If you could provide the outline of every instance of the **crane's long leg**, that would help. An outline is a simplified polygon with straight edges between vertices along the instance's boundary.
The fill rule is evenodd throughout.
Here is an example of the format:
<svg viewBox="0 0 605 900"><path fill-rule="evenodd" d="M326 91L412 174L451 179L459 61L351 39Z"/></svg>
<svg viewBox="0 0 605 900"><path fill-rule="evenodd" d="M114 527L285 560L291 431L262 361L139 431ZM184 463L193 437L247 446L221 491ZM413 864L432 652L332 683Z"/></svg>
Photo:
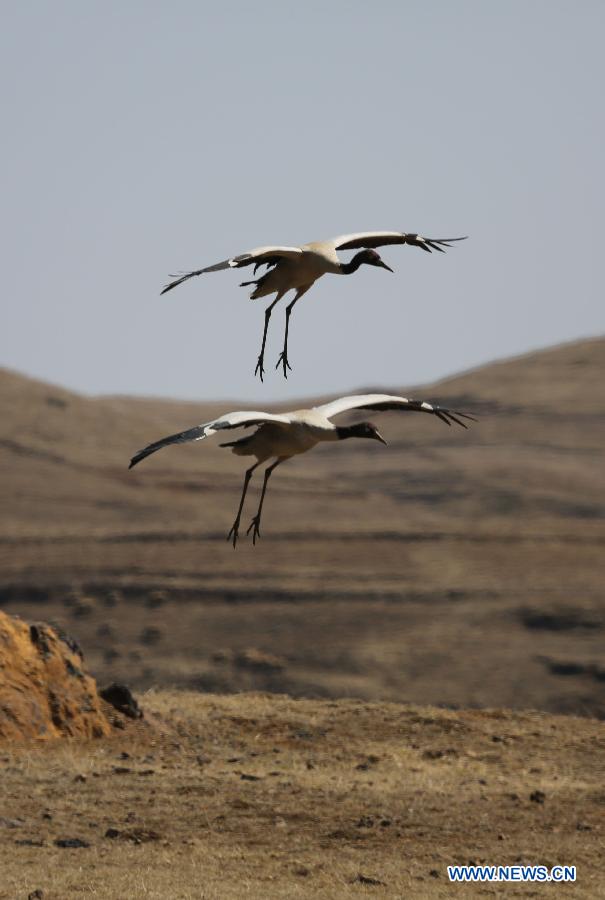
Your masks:
<svg viewBox="0 0 605 900"><path fill-rule="evenodd" d="M234 549L235 549L238 537L239 526L245 498L249 482L253 472L261 462L257 462L246 471L244 480L243 489L237 515L232 527L227 537L227 540L232 539Z"/></svg>
<svg viewBox="0 0 605 900"><path fill-rule="evenodd" d="M312 285L307 285L306 287L300 288L292 301L286 308L286 319L283 351L280 355L275 368L277 368L282 364L284 377L287 378L287 370L292 368L289 363L287 354L288 346L288 341L289 321L292 309L296 303L309 289Z"/></svg>
<svg viewBox="0 0 605 900"><path fill-rule="evenodd" d="M276 467L290 457L281 457L276 460L277 461L265 469L262 491L258 509L256 514L253 518L247 530L247 535L253 528L253 544L255 544L257 537L260 537L260 524L265 494L269 478Z"/></svg>
<svg viewBox="0 0 605 900"><path fill-rule="evenodd" d="M262 383L263 380L264 370L264 356L268 327L272 310L286 292L283 291L278 293L274 301L266 308L263 335L261 349L258 358L254 374L259 374Z"/></svg>

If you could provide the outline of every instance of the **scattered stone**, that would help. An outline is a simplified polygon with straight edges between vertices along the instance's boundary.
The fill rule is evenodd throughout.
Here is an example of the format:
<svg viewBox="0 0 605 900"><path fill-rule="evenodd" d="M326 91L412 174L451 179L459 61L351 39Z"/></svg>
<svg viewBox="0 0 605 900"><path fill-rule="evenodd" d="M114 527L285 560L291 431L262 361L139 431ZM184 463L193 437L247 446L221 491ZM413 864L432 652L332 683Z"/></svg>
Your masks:
<svg viewBox="0 0 605 900"><path fill-rule="evenodd" d="M429 872L429 876L435 878L439 878L440 876L440 872L436 869L431 869Z"/></svg>
<svg viewBox="0 0 605 900"><path fill-rule="evenodd" d="M578 822L576 826L576 830L581 831L590 831L592 830L592 826L582 822Z"/></svg>
<svg viewBox="0 0 605 900"><path fill-rule="evenodd" d="M543 804L546 798L546 796L544 792L540 790L534 790L530 795L529 800L535 803Z"/></svg>
<svg viewBox="0 0 605 900"><path fill-rule="evenodd" d="M102 623L97 629L96 633L97 637L101 638L110 639L114 638L114 631L111 625L107 623Z"/></svg>
<svg viewBox="0 0 605 900"><path fill-rule="evenodd" d="M130 774L133 770L129 767L123 766L113 766L113 774L120 775L126 774Z"/></svg>
<svg viewBox="0 0 605 900"><path fill-rule="evenodd" d="M240 779L242 780L249 781L257 781L261 780L261 776L257 776L252 774L241 773L240 775Z"/></svg>
<svg viewBox="0 0 605 900"><path fill-rule="evenodd" d="M17 839L14 844L21 846L26 846L41 847L45 846L45 841L40 839Z"/></svg>
<svg viewBox="0 0 605 900"><path fill-rule="evenodd" d="M139 642L146 646L153 646L159 643L162 638L162 633L159 628L152 626L148 626L143 629L139 637Z"/></svg>
<svg viewBox="0 0 605 900"><path fill-rule="evenodd" d="M55 846L62 848L76 849L77 848L86 848L90 847L90 843L86 841L79 838L65 838L61 839L56 839L54 842Z"/></svg>
<svg viewBox="0 0 605 900"><path fill-rule="evenodd" d="M22 819L18 818L12 819L4 817L0 817L0 827L15 828L22 827L26 822Z"/></svg>
<svg viewBox="0 0 605 900"><path fill-rule="evenodd" d="M302 877L306 877L310 874L310 870L305 866L297 866L293 871L295 875Z"/></svg>
<svg viewBox="0 0 605 900"><path fill-rule="evenodd" d="M43 900L44 896L44 893L42 889L36 889L28 894L27 900Z"/></svg>
<svg viewBox="0 0 605 900"><path fill-rule="evenodd" d="M86 775L80 773L75 776L74 781L74 782L79 783L85 783L87 780Z"/></svg>
<svg viewBox="0 0 605 900"><path fill-rule="evenodd" d="M103 600L104 604L108 608L113 608L121 602L122 602L122 596L119 592L115 591L111 591L107 594L106 594Z"/></svg>
<svg viewBox="0 0 605 900"><path fill-rule="evenodd" d="M160 590L152 591L146 600L145 604L148 609L155 609L160 607L164 605L168 600L168 596L165 592Z"/></svg>
<svg viewBox="0 0 605 900"><path fill-rule="evenodd" d="M92 616L96 609L96 602L91 598L87 598L83 597L78 599L72 606L72 616L75 618L88 618Z"/></svg>
<svg viewBox="0 0 605 900"><path fill-rule="evenodd" d="M126 685L118 683L113 683L100 691L100 696L116 709L120 712L129 717L135 719L143 717L143 713L130 690Z"/></svg>
<svg viewBox="0 0 605 900"><path fill-rule="evenodd" d="M112 839L118 839L126 841L130 841L136 844L158 841L161 839L161 835L153 830L149 829L134 829L121 831L115 828L108 828L105 833L105 837Z"/></svg>
<svg viewBox="0 0 605 900"><path fill-rule="evenodd" d="M359 873L352 881L352 883L358 883L375 886L386 886L386 883L376 878L362 874L363 873Z"/></svg>

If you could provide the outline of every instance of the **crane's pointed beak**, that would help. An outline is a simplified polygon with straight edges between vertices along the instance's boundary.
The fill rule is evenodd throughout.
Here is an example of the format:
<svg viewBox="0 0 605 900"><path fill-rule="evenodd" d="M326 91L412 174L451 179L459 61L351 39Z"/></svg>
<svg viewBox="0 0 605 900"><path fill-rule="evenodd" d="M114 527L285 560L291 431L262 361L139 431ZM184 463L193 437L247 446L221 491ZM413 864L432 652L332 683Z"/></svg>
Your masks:
<svg viewBox="0 0 605 900"><path fill-rule="evenodd" d="M375 264L391 272L392 273L395 271L387 265L383 260L380 260Z"/></svg>
<svg viewBox="0 0 605 900"><path fill-rule="evenodd" d="M386 446L388 446L388 445L387 441L383 438L377 430L376 430L374 434L374 439L375 439L379 441Z"/></svg>

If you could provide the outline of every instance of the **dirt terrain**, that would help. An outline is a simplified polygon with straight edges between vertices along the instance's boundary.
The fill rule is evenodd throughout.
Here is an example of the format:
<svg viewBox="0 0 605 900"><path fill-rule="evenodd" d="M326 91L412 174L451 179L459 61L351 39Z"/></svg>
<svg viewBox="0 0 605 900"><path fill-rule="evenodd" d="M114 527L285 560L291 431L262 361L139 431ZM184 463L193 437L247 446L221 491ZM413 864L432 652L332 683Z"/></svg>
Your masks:
<svg viewBox="0 0 605 900"><path fill-rule="evenodd" d="M22 900L40 890L44 900L65 900L82 896L116 900L147 898L151 900L227 900L231 898L341 898L538 897L557 889L564 897L593 898L605 896L602 856L605 821L603 774L605 743L602 724L593 720L506 711L447 711L434 708L349 700L313 701L258 694L224 696L177 692L151 692L140 698L146 717L110 739L0 748L3 788L0 815L0 899ZM458 863L576 865L578 882L555 888L534 884L452 885L445 866Z"/></svg>
<svg viewBox="0 0 605 900"><path fill-rule="evenodd" d="M168 448L129 472L129 456L146 443L240 405L232 400L216 405L121 398L88 398L5 371L0 376L2 503L0 510L0 602L6 611L55 622L81 639L91 671L102 679L119 678L141 689L160 684L219 691L266 690L313 697L354 697L463 706L503 706L602 716L605 712L605 607L603 596L605 517L605 395L601 389L605 360L605 339L594 339L496 363L431 386L404 392L475 413L481 420L466 432L421 415L382 414L379 425L390 446L354 441L322 447L282 467L273 478L267 500L262 541L254 548L244 540L235 552L225 539L236 510L243 474L242 461L212 442ZM259 493L251 488L246 515L252 514Z"/></svg>

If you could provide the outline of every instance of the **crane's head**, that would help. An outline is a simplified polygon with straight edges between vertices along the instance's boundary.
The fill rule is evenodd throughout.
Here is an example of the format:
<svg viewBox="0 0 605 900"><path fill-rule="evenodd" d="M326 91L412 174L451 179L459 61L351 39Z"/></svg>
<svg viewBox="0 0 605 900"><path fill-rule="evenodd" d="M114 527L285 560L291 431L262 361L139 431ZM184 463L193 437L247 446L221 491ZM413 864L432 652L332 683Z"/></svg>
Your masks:
<svg viewBox="0 0 605 900"><path fill-rule="evenodd" d="M339 439L344 439L353 437L373 439L378 441L387 446L387 442L383 438L374 424L369 422L361 422L353 425L337 427L337 432Z"/></svg>
<svg viewBox="0 0 605 900"><path fill-rule="evenodd" d="M365 264L383 268L393 273L393 271L382 259L377 251L370 248L366 248L356 255L356 258L359 262L359 264Z"/></svg>

